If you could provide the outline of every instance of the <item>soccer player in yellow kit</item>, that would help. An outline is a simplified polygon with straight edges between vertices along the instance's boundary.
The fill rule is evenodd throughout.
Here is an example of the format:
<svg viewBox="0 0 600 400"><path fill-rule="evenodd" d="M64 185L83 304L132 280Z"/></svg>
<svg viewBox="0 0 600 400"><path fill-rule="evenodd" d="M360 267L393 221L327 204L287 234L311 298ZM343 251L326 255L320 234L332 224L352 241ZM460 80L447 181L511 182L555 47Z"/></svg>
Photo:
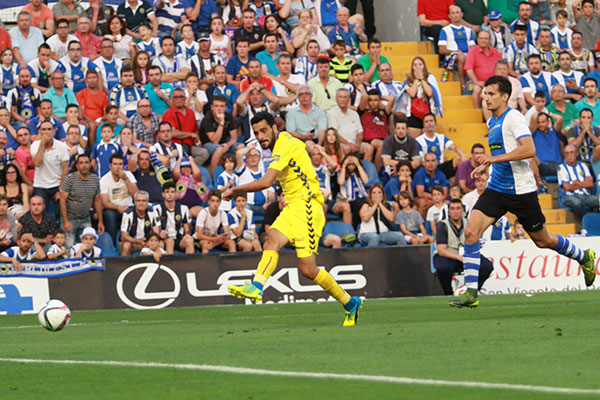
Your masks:
<svg viewBox="0 0 600 400"><path fill-rule="evenodd" d="M276 269L279 256L278 251L289 242L296 248L300 271L303 275L312 280L343 305L345 310L344 326L354 326L358 318L358 311L362 305L362 300L357 297L351 297L333 278L328 272L317 267L316 256L318 245L325 222L323 207L323 198L319 189L319 182L304 143L285 131L278 132L274 119L270 114L262 112L252 118L251 123L256 137L262 148L272 150L272 161L264 176L260 179L247 184L231 188L223 193L223 200L230 200L236 192L256 192L272 186L277 178L280 182L286 201L286 205L272 225L253 281L241 286L229 285L228 290L234 296L240 298L248 298L255 302L262 299L263 288L268 278Z"/></svg>

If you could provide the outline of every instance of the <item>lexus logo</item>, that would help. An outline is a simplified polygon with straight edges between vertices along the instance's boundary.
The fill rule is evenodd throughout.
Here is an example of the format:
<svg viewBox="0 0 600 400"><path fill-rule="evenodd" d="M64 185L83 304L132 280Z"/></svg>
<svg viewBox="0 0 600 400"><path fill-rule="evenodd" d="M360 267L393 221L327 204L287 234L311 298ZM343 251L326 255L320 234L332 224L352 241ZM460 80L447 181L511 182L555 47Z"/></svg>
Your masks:
<svg viewBox="0 0 600 400"><path fill-rule="evenodd" d="M179 279L173 270L164 265L160 265L156 263L140 263L127 268L119 276L117 280L116 287L119 298L128 306L135 309L158 309L166 307L173 303L180 293L181 287ZM150 282L154 277L158 270L164 271L163 276L165 272L173 282L173 291L148 292L147 288ZM125 280L129 274L138 269L145 269L135 287L133 293L134 299L130 299L125 293L123 288ZM165 300L161 303L150 306L138 304L134 300Z"/></svg>

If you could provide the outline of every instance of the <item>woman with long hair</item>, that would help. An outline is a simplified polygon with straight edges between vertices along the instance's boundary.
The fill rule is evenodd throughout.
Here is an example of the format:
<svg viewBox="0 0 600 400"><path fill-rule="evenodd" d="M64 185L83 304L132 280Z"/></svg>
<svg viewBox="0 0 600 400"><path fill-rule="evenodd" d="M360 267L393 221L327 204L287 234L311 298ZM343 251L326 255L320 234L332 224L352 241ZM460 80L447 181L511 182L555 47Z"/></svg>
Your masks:
<svg viewBox="0 0 600 400"><path fill-rule="evenodd" d="M442 109L441 94L437 80L433 74L429 73L424 59L420 56L416 56L411 63L411 71L407 76L400 94L401 97L397 105L407 116L409 134L413 137L417 137L422 133L423 125L422 119L426 113L431 113L442 116Z"/></svg>
<svg viewBox="0 0 600 400"><path fill-rule="evenodd" d="M14 57L13 52L11 48L5 48L0 51L0 76L1 88L0 93L7 94L7 92L16 86L18 82L18 64L14 62Z"/></svg>
<svg viewBox="0 0 600 400"><path fill-rule="evenodd" d="M135 45L131 36L126 33L126 24L122 18L114 14L108 21L107 24L110 34L105 35L105 37L111 39L114 45L114 57L123 60L130 60L135 53Z"/></svg>
<svg viewBox="0 0 600 400"><path fill-rule="evenodd" d="M302 11L306 9L310 10L311 19L313 24L318 24L318 17L313 0L286 0L281 7L278 12L281 20L285 21L288 26L292 29L299 25L299 15Z"/></svg>
<svg viewBox="0 0 600 400"><path fill-rule="evenodd" d="M325 133L323 148L326 154L332 158L336 163L336 170L339 170L341 167L341 163L345 156L345 152L341 143L339 135L335 128L328 128Z"/></svg>
<svg viewBox="0 0 600 400"><path fill-rule="evenodd" d="M148 81L149 67L151 66L150 61L150 57L146 51L139 51L134 55L133 60L132 67L134 71L134 77L137 84L144 85L149 82Z"/></svg>
<svg viewBox="0 0 600 400"><path fill-rule="evenodd" d="M402 232L394 231L392 227L395 217L395 213L386 201L383 185L376 183L369 188L367 202L363 204L360 210L361 225L359 235L359 241L363 244L367 244L367 247L378 247L380 242L393 245L405 245L406 241Z"/></svg>
<svg viewBox="0 0 600 400"><path fill-rule="evenodd" d="M282 27L278 16L273 14L266 17L265 20L265 29L266 33L273 33L277 35L279 39L278 51L293 54L295 49L291 41L290 36Z"/></svg>
<svg viewBox="0 0 600 400"><path fill-rule="evenodd" d="M350 223L356 228L360 219L359 212L368 195L364 186L369 182L369 178L357 154L355 153L350 153L343 160L340 171L338 173L337 182L340 188L338 196L338 201L334 204L333 209L334 214L342 214L342 218L344 222Z"/></svg>
<svg viewBox="0 0 600 400"><path fill-rule="evenodd" d="M16 165L11 163L5 167L0 176L0 194L4 195L7 197L9 209L8 211L18 219L25 213L29 211L29 193L27 185L23 181L20 170Z"/></svg>

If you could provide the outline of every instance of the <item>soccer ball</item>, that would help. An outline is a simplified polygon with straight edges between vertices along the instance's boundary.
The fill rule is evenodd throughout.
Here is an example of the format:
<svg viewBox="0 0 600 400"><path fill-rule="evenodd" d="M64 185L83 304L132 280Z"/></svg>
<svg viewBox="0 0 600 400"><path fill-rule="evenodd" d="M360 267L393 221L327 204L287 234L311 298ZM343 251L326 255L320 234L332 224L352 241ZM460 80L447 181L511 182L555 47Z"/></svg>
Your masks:
<svg viewBox="0 0 600 400"><path fill-rule="evenodd" d="M461 285L455 290L454 291L454 296L460 296L466 292L467 288L465 285Z"/></svg>
<svg viewBox="0 0 600 400"><path fill-rule="evenodd" d="M46 329L53 332L62 330L69 322L71 315L71 311L62 301L55 299L51 299L42 307L38 314L38 318L41 325Z"/></svg>

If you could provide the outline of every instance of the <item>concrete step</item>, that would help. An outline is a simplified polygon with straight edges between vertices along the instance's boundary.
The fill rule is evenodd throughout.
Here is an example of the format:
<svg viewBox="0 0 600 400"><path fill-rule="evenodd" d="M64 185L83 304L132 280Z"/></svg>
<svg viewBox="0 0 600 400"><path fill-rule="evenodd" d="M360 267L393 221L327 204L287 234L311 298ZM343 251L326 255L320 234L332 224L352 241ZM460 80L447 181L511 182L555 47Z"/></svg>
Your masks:
<svg viewBox="0 0 600 400"><path fill-rule="evenodd" d="M567 213L565 209L543 209L542 211L546 218L547 224L566 224L567 222Z"/></svg>
<svg viewBox="0 0 600 400"><path fill-rule="evenodd" d="M456 96L449 95L442 98L443 106L444 110L449 109L475 109L473 104L472 97L468 95L464 95Z"/></svg>
<svg viewBox="0 0 600 400"><path fill-rule="evenodd" d="M439 81L439 84L441 92L443 98L445 98L445 96L459 96L462 94L461 91L461 87L460 82L454 81L443 82ZM443 100L442 98L442 102L443 104Z"/></svg>
<svg viewBox="0 0 600 400"><path fill-rule="evenodd" d="M488 134L487 125L483 123L455 123L453 124L439 124L437 129L439 133L443 133L453 140L465 137L479 138L487 142L485 135Z"/></svg>
<svg viewBox="0 0 600 400"><path fill-rule="evenodd" d="M414 41L410 42L382 42L381 53L387 57L395 55L404 54L414 54L416 55L433 54L433 46L431 42L419 42ZM364 54L368 52L368 43L361 43L360 47Z"/></svg>
<svg viewBox="0 0 600 400"><path fill-rule="evenodd" d="M552 195L548 194L539 194L538 196L540 205L542 209L552 209L553 207L553 202Z"/></svg>
<svg viewBox="0 0 600 400"><path fill-rule="evenodd" d="M452 136L448 135L458 147L462 149L465 154L470 158L470 152L472 147L475 143L479 143L483 145L487 154L489 154L489 148L487 144L487 139L485 138L464 137L460 137L456 134Z"/></svg>
<svg viewBox="0 0 600 400"><path fill-rule="evenodd" d="M405 53L400 53L390 56L386 56L389 60L393 69L410 69L415 55L405 55ZM424 60L427 67L435 68L439 68L439 56L434 54L424 54L420 55Z"/></svg>
<svg viewBox="0 0 600 400"><path fill-rule="evenodd" d="M474 123L481 123L483 118L482 110L478 109L448 109L444 106L443 112L444 116L443 118L438 118L438 123L441 124Z"/></svg>
<svg viewBox="0 0 600 400"><path fill-rule="evenodd" d="M565 236L565 237L570 234L575 234L576 232L576 225L573 223L562 223L558 224L547 224L547 228L550 233L559 234Z"/></svg>

